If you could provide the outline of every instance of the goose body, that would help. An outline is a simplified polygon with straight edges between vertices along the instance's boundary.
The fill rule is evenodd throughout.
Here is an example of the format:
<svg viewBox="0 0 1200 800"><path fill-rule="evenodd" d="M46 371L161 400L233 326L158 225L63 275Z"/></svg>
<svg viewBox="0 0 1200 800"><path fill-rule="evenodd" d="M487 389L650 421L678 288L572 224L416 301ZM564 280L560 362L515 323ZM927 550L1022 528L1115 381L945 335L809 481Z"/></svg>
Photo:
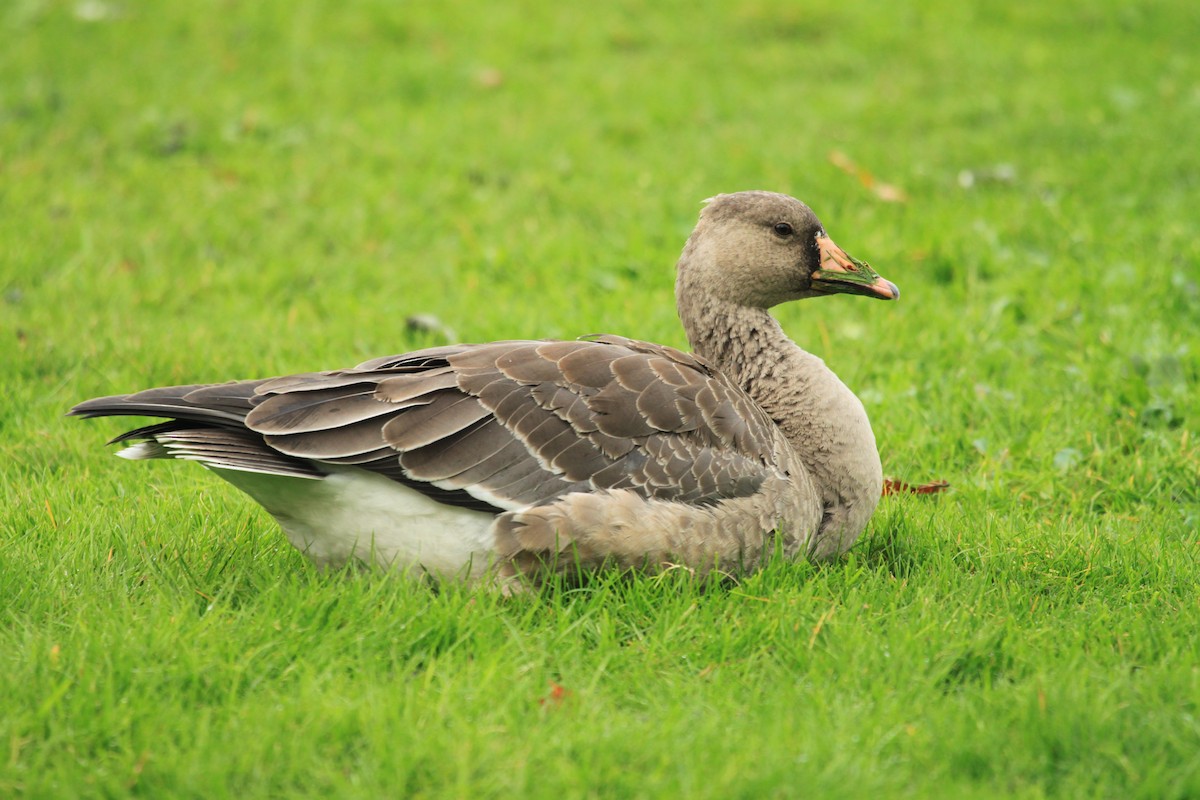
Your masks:
<svg viewBox="0 0 1200 800"><path fill-rule="evenodd" d="M673 564L732 572L754 569L771 549L822 560L844 552L861 534L881 493L882 473L873 435L862 404L823 363L791 342L766 309L781 302L840 291L894 300L899 290L834 245L808 207L784 194L744 192L716 197L707 205L679 260L676 289L678 310L695 354L612 335L576 341L512 341L439 347L376 359L350 369L230 383L161 388L83 402L69 412L81 416L137 415L167 419L117 436L128 459L173 458L198 461L258 501L280 524L291 542L319 564L336 566L353 559L470 580L609 566L654 569Z"/></svg>

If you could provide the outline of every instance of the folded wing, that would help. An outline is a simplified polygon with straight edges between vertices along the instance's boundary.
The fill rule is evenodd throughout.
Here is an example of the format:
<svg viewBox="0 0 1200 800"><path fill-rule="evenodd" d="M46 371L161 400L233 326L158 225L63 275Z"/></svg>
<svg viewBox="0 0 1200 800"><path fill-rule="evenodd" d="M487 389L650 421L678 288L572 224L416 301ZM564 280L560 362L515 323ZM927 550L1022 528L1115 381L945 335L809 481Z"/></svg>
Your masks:
<svg viewBox="0 0 1200 800"><path fill-rule="evenodd" d="M409 485L442 502L496 512L528 508L572 492L630 488L644 496L693 504L709 504L754 493L775 467L779 433L768 417L743 391L688 353L619 337L598 337L588 341L521 341L442 347L369 361L353 369L209 386L172 387L85 402L70 413L86 416L122 414L168 417L171 421L130 431L118 440L139 440L131 457L186 457L215 467L321 477L324 464L356 465Z"/></svg>

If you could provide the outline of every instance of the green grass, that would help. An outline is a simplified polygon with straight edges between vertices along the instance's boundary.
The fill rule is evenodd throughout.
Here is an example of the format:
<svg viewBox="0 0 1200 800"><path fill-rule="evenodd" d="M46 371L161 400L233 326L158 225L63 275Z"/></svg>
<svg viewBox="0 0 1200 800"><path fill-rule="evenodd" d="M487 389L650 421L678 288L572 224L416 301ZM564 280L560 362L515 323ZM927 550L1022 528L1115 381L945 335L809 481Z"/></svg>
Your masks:
<svg viewBox="0 0 1200 800"><path fill-rule="evenodd" d="M922 3L623 2L590 5L464 2L14 2L0 7L0 789L0 796L1086 797L1200 797L1200 638L1196 634L1200 541L1200 243L1195 222L1200 173L1200 62L1193 56L1200 15L1194 2ZM74 401L142 387L336 367L438 341L405 328L408 314L434 313L466 341L611 332L682 345L671 296L673 262L705 196L749 187L788 191L811 203L837 242L903 288L898 305L835 297L779 309L784 326L857 389L872 415L888 475L953 483L946 497L886 499L858 549L831 567L778 563L736 585L700 586L677 574L546 590L510 600L456 586L435 590L376 572L318 575L256 507L198 467L119 462L101 445L122 423L63 419ZM835 149L908 195L888 204L828 160Z"/></svg>

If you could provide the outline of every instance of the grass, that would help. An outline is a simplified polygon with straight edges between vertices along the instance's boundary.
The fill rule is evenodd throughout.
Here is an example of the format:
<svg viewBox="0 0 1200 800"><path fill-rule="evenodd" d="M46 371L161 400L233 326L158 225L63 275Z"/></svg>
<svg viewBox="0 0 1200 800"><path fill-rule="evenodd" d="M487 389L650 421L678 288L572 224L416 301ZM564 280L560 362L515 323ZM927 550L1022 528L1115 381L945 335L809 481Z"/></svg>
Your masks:
<svg viewBox="0 0 1200 800"><path fill-rule="evenodd" d="M1194 3L921 4L609 3L586 9L530 3L176 2L19 0L0 9L0 764L0 796L1113 797L1180 798L1200 796L1200 640L1195 629L1200 543L1200 241L1195 234L1200 87ZM949 479L949 496L885 499L860 547L831 567L778 563L736 585L701 586L679 574L554 588L510 600L456 586L435 590L376 572L318 575L255 507L208 473L182 464L122 464L101 446L122 424L62 419L79 399L143 387L335 367L440 341L404 325L411 313L435 314L465 341L614 332L679 345L670 268L705 196L747 187L785 190L811 202L839 243L904 289L898 305L837 298L779 309L783 324L859 392L872 415L887 474L911 480ZM904 203L884 203L832 150L906 193Z"/></svg>

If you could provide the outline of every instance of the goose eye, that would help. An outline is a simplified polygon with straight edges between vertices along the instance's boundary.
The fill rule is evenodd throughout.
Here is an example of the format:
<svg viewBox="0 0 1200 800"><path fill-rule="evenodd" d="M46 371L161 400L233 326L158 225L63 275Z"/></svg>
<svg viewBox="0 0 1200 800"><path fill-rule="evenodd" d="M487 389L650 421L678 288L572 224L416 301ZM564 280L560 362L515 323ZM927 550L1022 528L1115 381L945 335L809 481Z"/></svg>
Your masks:
<svg viewBox="0 0 1200 800"><path fill-rule="evenodd" d="M792 226L785 222L779 222L774 225L773 228L774 233L782 238L790 237L794 231Z"/></svg>

